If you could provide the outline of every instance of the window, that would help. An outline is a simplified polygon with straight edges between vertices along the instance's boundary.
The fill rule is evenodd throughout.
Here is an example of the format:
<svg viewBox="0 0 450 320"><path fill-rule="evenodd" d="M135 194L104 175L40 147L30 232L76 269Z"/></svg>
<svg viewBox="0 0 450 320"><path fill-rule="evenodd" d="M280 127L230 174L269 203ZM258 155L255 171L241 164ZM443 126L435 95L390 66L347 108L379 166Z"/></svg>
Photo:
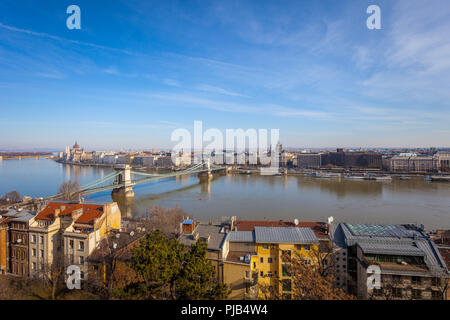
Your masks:
<svg viewBox="0 0 450 320"><path fill-rule="evenodd" d="M282 272L283 276L288 277L292 276L291 275L289 271L289 266L285 264L283 264L282 267Z"/></svg>
<svg viewBox="0 0 450 320"><path fill-rule="evenodd" d="M83 281L84 279L84 272L82 271L80 271L80 277Z"/></svg>
<svg viewBox="0 0 450 320"><path fill-rule="evenodd" d="M413 276L412 279L412 284L416 285L421 284L421 277L419 277Z"/></svg>
<svg viewBox="0 0 450 320"><path fill-rule="evenodd" d="M36 243L37 238L36 235L32 235L32 241L30 242L35 243Z"/></svg>
<svg viewBox="0 0 450 320"><path fill-rule="evenodd" d="M272 272L269 271L267 274L267 276L271 278L272 276Z"/></svg>
<svg viewBox="0 0 450 320"><path fill-rule="evenodd" d="M264 258L262 256L260 259L260 263L263 263L264 262Z"/></svg>
<svg viewBox="0 0 450 320"><path fill-rule="evenodd" d="M297 245L296 247L298 248L296 249L300 251L301 249L301 245Z"/></svg>
<svg viewBox="0 0 450 320"><path fill-rule="evenodd" d="M284 279L286 280L282 280L282 290L285 291L291 291L291 280L289 279Z"/></svg>
<svg viewBox="0 0 450 320"><path fill-rule="evenodd" d="M392 290L393 296L397 298L401 298L402 296L402 289L400 288L393 288Z"/></svg>
<svg viewBox="0 0 450 320"><path fill-rule="evenodd" d="M33 262L32 265L32 270L36 270L37 265L36 262Z"/></svg>
<svg viewBox="0 0 450 320"><path fill-rule="evenodd" d="M79 264L84 264L84 257L83 256L79 256Z"/></svg>
<svg viewBox="0 0 450 320"><path fill-rule="evenodd" d="M268 258L268 263L272 263L272 258Z"/></svg>
<svg viewBox="0 0 450 320"><path fill-rule="evenodd" d="M32 250L32 256L35 257L36 257L37 250L34 248Z"/></svg>
<svg viewBox="0 0 450 320"><path fill-rule="evenodd" d="M262 277L264 276L264 272L262 270L260 273L261 278Z"/></svg>
<svg viewBox="0 0 450 320"><path fill-rule="evenodd" d="M72 253L69 257L69 260L72 265L74 262L74 256Z"/></svg>
<svg viewBox="0 0 450 320"><path fill-rule="evenodd" d="M412 292L412 298L415 299L420 299L422 296L422 292L421 290L413 289Z"/></svg>
<svg viewBox="0 0 450 320"><path fill-rule="evenodd" d="M436 277L433 277L432 280L432 286L440 286L441 284L441 279Z"/></svg>
<svg viewBox="0 0 450 320"><path fill-rule="evenodd" d="M263 244L263 249L266 250L269 248L268 244Z"/></svg>
<svg viewBox="0 0 450 320"><path fill-rule="evenodd" d="M43 258L44 258L44 250L40 250L40 257Z"/></svg>
<svg viewBox="0 0 450 320"><path fill-rule="evenodd" d="M74 240L69 240L69 249L73 249L74 247Z"/></svg>
<svg viewBox="0 0 450 320"><path fill-rule="evenodd" d="M42 236L40 236L40 244L44 244L44 237Z"/></svg>
<svg viewBox="0 0 450 320"><path fill-rule="evenodd" d="M310 250L310 246L308 245L304 245L303 248L305 251L309 251Z"/></svg>
<svg viewBox="0 0 450 320"><path fill-rule="evenodd" d="M79 249L80 251L84 251L84 241L80 241L79 244Z"/></svg>
<svg viewBox="0 0 450 320"><path fill-rule="evenodd" d="M256 268L256 262L253 262L253 268Z"/></svg>
<svg viewBox="0 0 450 320"><path fill-rule="evenodd" d="M249 279L249 271L245 271L245 279Z"/></svg>
<svg viewBox="0 0 450 320"><path fill-rule="evenodd" d="M289 250L283 250L282 253L282 260L285 261L289 261L289 260L291 256L291 251ZM287 255L287 259L286 257Z"/></svg>

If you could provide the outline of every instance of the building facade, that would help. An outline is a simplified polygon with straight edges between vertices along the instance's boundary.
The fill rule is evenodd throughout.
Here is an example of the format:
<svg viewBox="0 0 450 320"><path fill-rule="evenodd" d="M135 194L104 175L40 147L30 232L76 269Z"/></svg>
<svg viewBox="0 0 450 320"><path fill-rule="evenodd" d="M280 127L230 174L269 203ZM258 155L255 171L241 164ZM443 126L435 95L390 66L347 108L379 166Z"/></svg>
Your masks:
<svg viewBox="0 0 450 320"><path fill-rule="evenodd" d="M333 243L340 252L345 252L347 275L347 288L349 293L354 295L359 299L442 299L446 294L444 285L448 278L448 269L437 247L421 229L411 225L373 225L340 223L332 225L332 235ZM381 287L369 287L367 283L368 278L374 269L379 269Z"/></svg>

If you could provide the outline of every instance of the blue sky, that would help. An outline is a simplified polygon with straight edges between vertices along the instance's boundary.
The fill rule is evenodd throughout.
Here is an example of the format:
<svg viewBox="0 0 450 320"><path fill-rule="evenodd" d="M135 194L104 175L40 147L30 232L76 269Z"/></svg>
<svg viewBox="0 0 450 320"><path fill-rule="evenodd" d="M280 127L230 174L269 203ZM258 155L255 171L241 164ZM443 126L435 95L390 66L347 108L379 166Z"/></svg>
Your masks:
<svg viewBox="0 0 450 320"><path fill-rule="evenodd" d="M283 145L295 147L381 147L450 146L450 4L448 0L348 1L315 0L279 1L80 1L17 1L1 0L0 8L0 149L52 148L60 149L76 140L87 149L127 149L171 147L170 134L176 128L192 129L194 120L202 120L204 128L279 128ZM381 6L382 30L366 29L366 9L371 3ZM81 30L68 30L66 8L74 3L81 8Z"/></svg>

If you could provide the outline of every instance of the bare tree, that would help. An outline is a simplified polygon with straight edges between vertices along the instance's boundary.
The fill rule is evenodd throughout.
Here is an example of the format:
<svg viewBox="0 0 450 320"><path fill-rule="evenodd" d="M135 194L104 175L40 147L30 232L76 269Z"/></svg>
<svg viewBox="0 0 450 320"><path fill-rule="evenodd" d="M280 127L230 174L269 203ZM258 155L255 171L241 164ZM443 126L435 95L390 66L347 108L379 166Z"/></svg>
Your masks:
<svg viewBox="0 0 450 320"><path fill-rule="evenodd" d="M11 191L5 194L3 198L0 198L0 204L8 204L17 203L21 201L21 197L19 192L14 190L15 191Z"/></svg>
<svg viewBox="0 0 450 320"><path fill-rule="evenodd" d="M165 208L159 205L149 207L149 216L145 223L146 228L150 231L160 230L164 234L169 237L173 236L179 233L180 224L183 220L183 217L187 217L188 213L181 209L178 204L174 207L167 207Z"/></svg>
<svg viewBox="0 0 450 320"><path fill-rule="evenodd" d="M58 192L61 196L62 200L69 201L71 201L79 199L79 196L80 186L77 181L68 180L68 181L63 182L60 186Z"/></svg>
<svg viewBox="0 0 450 320"><path fill-rule="evenodd" d="M278 277L275 278L275 286L271 286L259 285L259 290L263 298L267 299L282 300L288 299L299 300L352 300L356 297L345 293L342 289L335 287L334 280L331 270L329 259L325 259L326 255L323 255L319 252L314 252L307 258L296 254L292 256L286 253L282 256L283 262L283 273L288 276L284 278Z"/></svg>
<svg viewBox="0 0 450 320"><path fill-rule="evenodd" d="M55 300L59 292L59 290L62 286L64 282L64 276L65 266L64 259L61 254L54 257L54 258L52 263L47 263L43 264L39 273L37 273L36 278L43 281L45 286L50 291L49 296L52 300Z"/></svg>

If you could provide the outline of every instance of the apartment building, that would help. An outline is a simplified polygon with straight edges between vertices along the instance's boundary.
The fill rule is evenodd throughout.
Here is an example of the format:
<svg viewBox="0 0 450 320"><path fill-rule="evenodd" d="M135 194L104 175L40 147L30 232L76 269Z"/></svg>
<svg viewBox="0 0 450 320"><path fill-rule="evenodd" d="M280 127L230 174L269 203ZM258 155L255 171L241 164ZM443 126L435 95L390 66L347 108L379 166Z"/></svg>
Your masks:
<svg viewBox="0 0 450 320"><path fill-rule="evenodd" d="M59 202L50 202L31 219L29 230L29 246L30 254L29 258L30 276L38 276L53 264L60 263L65 265L72 264L76 264L85 269L85 259L93 250L98 242L113 229L120 228L121 215L117 203L99 204L86 204Z"/></svg>
<svg viewBox="0 0 450 320"><path fill-rule="evenodd" d="M235 216L230 219L226 219L221 223L201 223L193 219L185 219L180 226L180 234L178 238L179 241L188 247L194 244L198 241L205 241L207 244L207 258L212 264L215 270L216 280L221 283L224 281L223 245L228 232L231 230Z"/></svg>
<svg viewBox="0 0 450 320"><path fill-rule="evenodd" d="M339 250L340 254L345 253L347 274L346 285L349 293L354 295L359 299L441 299L445 294L445 282L448 278L448 269L437 247L420 228L410 225L375 225L341 223L332 225L332 237L334 246ZM368 274L368 269L374 266L380 269L381 288L369 288L367 284Z"/></svg>
<svg viewBox="0 0 450 320"><path fill-rule="evenodd" d="M267 288L274 291L288 299L292 296L293 284L286 263L283 259L284 254L294 257L299 256L312 261L319 248L319 241L311 228L287 227L263 227L255 226L252 231L233 231L228 233L223 246L224 274L224 281L232 291L230 299L254 299L262 296L261 288Z"/></svg>
<svg viewBox="0 0 450 320"><path fill-rule="evenodd" d="M33 218L35 213L33 211L23 210L10 210L2 213L0 217L0 270L1 274L10 274L27 277L29 274L29 248L28 244L29 234L29 221Z"/></svg>

